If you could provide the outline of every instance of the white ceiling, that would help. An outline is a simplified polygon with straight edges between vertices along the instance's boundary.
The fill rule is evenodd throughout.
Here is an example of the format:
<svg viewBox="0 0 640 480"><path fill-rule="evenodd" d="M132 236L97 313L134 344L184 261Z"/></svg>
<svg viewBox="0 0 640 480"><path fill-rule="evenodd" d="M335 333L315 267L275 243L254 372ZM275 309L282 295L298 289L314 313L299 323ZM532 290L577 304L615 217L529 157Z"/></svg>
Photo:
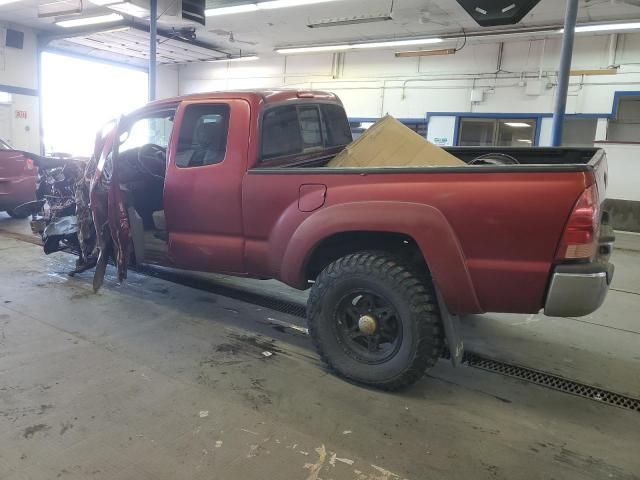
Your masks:
<svg viewBox="0 0 640 480"><path fill-rule="evenodd" d="M319 43L383 39L460 32L463 28L469 31L482 30L454 0L348 0L343 0L321 4L231 15L208 17L206 26L197 29L198 41L234 55L249 53L272 54L274 47ZM130 29L130 31L85 35L71 39L54 41L53 46L84 54L144 65L148 47L148 33ZM38 8L58 1L54 8L71 8L82 5L84 14L105 11L86 0L23 0L0 7L0 20L32 28L47 34L70 34L69 30L53 25L54 17L38 18ZM580 22L640 19L640 0L581 0L579 14ZM161 38L162 43L159 47L159 61L163 63L182 63L209 59L222 56L219 52L191 46L172 39ZM543 0L523 20L517 27L537 26L563 23L565 2L561 0ZM388 13L393 2L393 20L384 22L310 29L307 24L329 19ZM239 4L242 0L222 1L209 1L209 6ZM159 26L167 28L174 26L161 17Z"/></svg>

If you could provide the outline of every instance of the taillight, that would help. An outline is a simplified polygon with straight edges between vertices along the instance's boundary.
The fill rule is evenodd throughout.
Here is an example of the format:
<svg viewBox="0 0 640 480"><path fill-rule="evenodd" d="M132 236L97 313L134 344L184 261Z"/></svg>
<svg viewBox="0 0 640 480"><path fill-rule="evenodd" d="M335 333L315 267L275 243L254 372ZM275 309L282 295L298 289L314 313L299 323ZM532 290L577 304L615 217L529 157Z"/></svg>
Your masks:
<svg viewBox="0 0 640 480"><path fill-rule="evenodd" d="M25 170L26 170L30 171L34 169L34 162L32 159L28 158L25 163Z"/></svg>
<svg viewBox="0 0 640 480"><path fill-rule="evenodd" d="M597 186L594 184L585 190L575 204L564 231L562 239L556 256L556 260L592 259L597 252L600 221L600 210Z"/></svg>

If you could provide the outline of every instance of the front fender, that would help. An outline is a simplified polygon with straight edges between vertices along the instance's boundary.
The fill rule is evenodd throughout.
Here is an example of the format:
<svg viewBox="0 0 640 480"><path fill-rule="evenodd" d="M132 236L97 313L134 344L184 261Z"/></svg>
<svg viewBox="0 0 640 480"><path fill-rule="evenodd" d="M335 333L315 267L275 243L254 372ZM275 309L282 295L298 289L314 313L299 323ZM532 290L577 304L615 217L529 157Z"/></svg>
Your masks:
<svg viewBox="0 0 640 480"><path fill-rule="evenodd" d="M306 285L305 268L308 260L315 249L323 240L335 234L354 231L386 232L404 234L413 238L419 247L427 263L435 283L439 289L450 311L455 314L482 313L466 263L464 255L455 233L442 213L432 206L405 202L368 201L335 205L319 210L306 218L297 228L290 238L283 255L280 270L280 279L291 286L302 287Z"/></svg>

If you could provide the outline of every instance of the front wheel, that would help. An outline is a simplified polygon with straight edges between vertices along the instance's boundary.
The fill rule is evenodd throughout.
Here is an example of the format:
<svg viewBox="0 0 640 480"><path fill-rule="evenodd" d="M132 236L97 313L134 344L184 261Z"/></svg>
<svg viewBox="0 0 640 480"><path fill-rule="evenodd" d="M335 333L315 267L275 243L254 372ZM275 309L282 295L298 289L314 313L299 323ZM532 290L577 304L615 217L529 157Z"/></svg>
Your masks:
<svg viewBox="0 0 640 480"><path fill-rule="evenodd" d="M23 219L28 217L29 215L29 213L18 213L13 210L7 210L6 212L11 218L18 219Z"/></svg>
<svg viewBox="0 0 640 480"><path fill-rule="evenodd" d="M338 374L350 380L387 390L394 390L410 385L422 377L427 369L433 366L441 355L443 343L441 324L437 302L430 280L422 279L401 261L385 253L365 251L345 256L332 263L320 274L310 292L307 310L310 334L323 361Z"/></svg>

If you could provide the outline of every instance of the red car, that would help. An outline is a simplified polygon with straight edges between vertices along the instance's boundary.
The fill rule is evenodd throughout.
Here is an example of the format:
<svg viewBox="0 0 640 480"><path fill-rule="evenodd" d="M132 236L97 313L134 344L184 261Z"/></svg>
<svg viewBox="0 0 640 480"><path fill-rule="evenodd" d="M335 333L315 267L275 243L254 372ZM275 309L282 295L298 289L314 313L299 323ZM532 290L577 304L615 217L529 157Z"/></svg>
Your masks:
<svg viewBox="0 0 640 480"><path fill-rule="evenodd" d="M35 200L36 196L37 169L34 164L33 160L23 152L15 150L7 143L0 139L0 211L6 211L12 218L25 218L29 215L26 213L16 213L13 209L22 204Z"/></svg>
<svg viewBox="0 0 640 480"><path fill-rule="evenodd" d="M456 322L459 315L489 312L544 313L551 316L587 316L602 304L614 273L608 260L614 239L602 206L607 184L607 162L603 151L593 148L451 148L447 150L466 164L445 167L335 168L326 165L353 140L341 101L332 93L288 90L199 94L155 102L121 119L118 124L98 135L93 157L75 194L76 215L55 217L42 234L49 252L74 244L81 252L78 270L95 267L94 288L100 288L108 260L114 260L121 280L130 264L152 263L178 268L258 278L274 278L299 289L311 288L308 306L309 331L323 359L343 377L389 390L415 382L447 349L455 363L460 361L462 350Z"/></svg>

